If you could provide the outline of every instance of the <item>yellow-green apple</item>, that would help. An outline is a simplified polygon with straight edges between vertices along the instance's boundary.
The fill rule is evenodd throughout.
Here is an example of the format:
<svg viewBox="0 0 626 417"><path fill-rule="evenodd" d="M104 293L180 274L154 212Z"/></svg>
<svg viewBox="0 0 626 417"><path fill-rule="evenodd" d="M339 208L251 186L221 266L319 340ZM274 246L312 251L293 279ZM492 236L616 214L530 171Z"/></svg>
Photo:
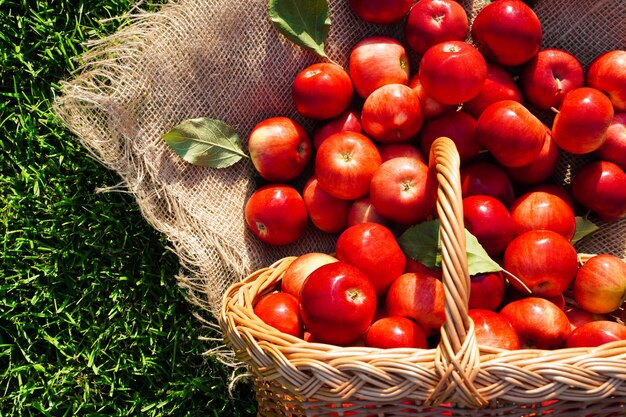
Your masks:
<svg viewBox="0 0 626 417"><path fill-rule="evenodd" d="M365 98L375 90L386 84L396 83L408 85L410 70L409 59L403 44L396 39L388 36L369 36L356 43L351 50L349 58L349 73L356 91L360 97Z"/></svg>
<svg viewBox="0 0 626 417"><path fill-rule="evenodd" d="M626 262L614 255L608 254L597 254L588 260L585 264L581 266L574 281L573 290L573 295L577 304L584 309L592 313L599 314L604 314L612 312L618 309L621 305L626 297Z"/></svg>
<svg viewBox="0 0 626 417"><path fill-rule="evenodd" d="M595 58L587 70L586 77L586 85L604 91L608 96L616 112L626 112L626 50L612 50L604 53Z"/></svg>
<svg viewBox="0 0 626 417"><path fill-rule="evenodd" d="M529 61L523 65L519 78L521 89L525 98L529 104L541 109L558 108L565 94L572 90L583 86L585 81L583 67L577 58L566 50L554 48L547 48L541 50Z"/></svg>
<svg viewBox="0 0 626 417"><path fill-rule="evenodd" d="M293 295L299 299L301 290L305 280L313 271L323 265L334 262L337 262L337 259L331 255L320 252L310 252L298 256L289 266L286 270L281 280L281 291Z"/></svg>

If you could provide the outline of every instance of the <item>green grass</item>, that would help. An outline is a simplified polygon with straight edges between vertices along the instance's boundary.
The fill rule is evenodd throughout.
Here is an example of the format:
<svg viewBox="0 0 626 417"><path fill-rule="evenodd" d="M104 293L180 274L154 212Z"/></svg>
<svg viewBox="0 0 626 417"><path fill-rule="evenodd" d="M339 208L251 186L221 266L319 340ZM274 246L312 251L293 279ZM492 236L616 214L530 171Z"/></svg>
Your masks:
<svg viewBox="0 0 626 417"><path fill-rule="evenodd" d="M120 23L116 20L101 21L127 12L133 5L125 0L0 1L0 243L1 247L0 288L0 416L244 416L256 413L249 383L239 383L230 397L227 387L230 370L220 365L212 355L201 355L218 343L201 341L200 337L220 337L215 330L201 327L174 276L180 270L176 256L167 249L167 240L148 225L143 218L132 196L122 193L96 193L98 188L117 184L121 179L90 158L74 136L55 118L51 105L58 81L69 78L77 66L86 41L112 33Z"/></svg>

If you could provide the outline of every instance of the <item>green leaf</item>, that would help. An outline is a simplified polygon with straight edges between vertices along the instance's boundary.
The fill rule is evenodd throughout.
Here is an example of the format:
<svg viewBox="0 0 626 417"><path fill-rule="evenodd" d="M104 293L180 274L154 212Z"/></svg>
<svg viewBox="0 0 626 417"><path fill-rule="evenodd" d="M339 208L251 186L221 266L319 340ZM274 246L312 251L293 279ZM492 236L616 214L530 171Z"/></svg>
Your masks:
<svg viewBox="0 0 626 417"><path fill-rule="evenodd" d="M440 268L441 263L440 239L439 234L440 224L439 220L432 220L419 223L407 229L398 239L398 243L406 255L430 268Z"/></svg>
<svg viewBox="0 0 626 417"><path fill-rule="evenodd" d="M426 266L432 268L441 268L441 248L439 231L440 225L439 219L420 223L407 229L398 239L398 243L403 250L409 257L422 263ZM493 261L476 238L469 231L465 230L466 240L466 249L469 274L474 275L482 273L502 271L501 267L497 262Z"/></svg>
<svg viewBox="0 0 626 417"><path fill-rule="evenodd" d="M197 118L184 121L162 136L163 140L180 156L186 161L194 165L216 168L223 168L231 166L247 155L243 151L241 140L232 127L222 121L208 118Z"/></svg>
<svg viewBox="0 0 626 417"><path fill-rule="evenodd" d="M466 238L466 250L468 261L468 268L470 276L482 273L497 272L502 270L502 268L497 262L493 261L478 241L476 237L472 235L469 231L465 230Z"/></svg>
<svg viewBox="0 0 626 417"><path fill-rule="evenodd" d="M576 229L575 234L571 240L572 244L576 244L577 243L584 238L590 235L596 231L599 230L599 226L592 222L588 219L586 217L576 216Z"/></svg>
<svg viewBox="0 0 626 417"><path fill-rule="evenodd" d="M292 42L316 54L321 57L326 57L325 49L325 43L330 27L330 14L327 0L269 0L269 13L270 19L279 32L285 36Z"/></svg>

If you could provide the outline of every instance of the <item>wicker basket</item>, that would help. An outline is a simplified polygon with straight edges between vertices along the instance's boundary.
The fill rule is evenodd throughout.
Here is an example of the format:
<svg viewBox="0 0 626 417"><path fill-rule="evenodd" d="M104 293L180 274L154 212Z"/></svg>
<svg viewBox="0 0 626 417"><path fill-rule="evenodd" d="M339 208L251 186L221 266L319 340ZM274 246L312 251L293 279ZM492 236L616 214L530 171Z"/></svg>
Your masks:
<svg viewBox="0 0 626 417"><path fill-rule="evenodd" d="M437 211L441 220L442 260L447 320L442 328L440 342L435 349L380 349L361 347L341 347L308 342L279 332L261 321L253 312L253 305L259 297L276 289L285 270L296 257L288 257L254 273L227 291L219 319L225 342L234 349L238 359L246 363L254 381L260 416L435 416L454 415L465 416L526 415L591 416L624 416L626 408L626 342L615 342L595 348L502 351L477 345L472 322L467 316L469 289L460 185L459 157L453 142L446 138L439 138L433 147L430 160L435 166L439 182Z"/></svg>

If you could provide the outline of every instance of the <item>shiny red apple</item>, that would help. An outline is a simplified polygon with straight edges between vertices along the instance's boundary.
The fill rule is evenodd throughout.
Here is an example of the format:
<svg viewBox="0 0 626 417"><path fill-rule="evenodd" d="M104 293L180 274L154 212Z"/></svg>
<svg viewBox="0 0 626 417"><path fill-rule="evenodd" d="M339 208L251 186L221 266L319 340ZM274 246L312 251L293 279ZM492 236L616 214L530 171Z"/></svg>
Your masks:
<svg viewBox="0 0 626 417"><path fill-rule="evenodd" d="M354 89L349 74L338 64L327 62L318 62L307 67L297 74L292 84L292 97L297 111L304 117L318 120L336 117L348 108L352 100Z"/></svg>
<svg viewBox="0 0 626 417"><path fill-rule="evenodd" d="M602 221L609 222L615 221L626 216L626 175L620 167L610 162L604 161L591 161L581 168L574 176L571 189L574 199L581 205L595 213Z"/></svg>
<svg viewBox="0 0 626 417"><path fill-rule="evenodd" d="M487 62L487 77L480 92L477 96L463 104L463 109L472 116L477 119L484 110L490 105L498 101L505 100L513 100L524 104L524 98L519 87L512 76L505 67L491 62Z"/></svg>
<svg viewBox="0 0 626 417"><path fill-rule="evenodd" d="M512 219L515 226L515 233L518 235L530 230L551 230L560 234L570 241L573 237L576 230L576 221L574 213L568 203L556 195L551 193L539 191L530 191L517 198L510 210Z"/></svg>
<svg viewBox="0 0 626 417"><path fill-rule="evenodd" d="M286 270L281 280L281 291L292 295L299 299L302 286L303 286L304 282L313 271L323 265L334 262L338 262L336 258L328 254L319 252L310 252L298 256L289 266Z"/></svg>
<svg viewBox="0 0 626 417"><path fill-rule="evenodd" d="M595 152L595 154L599 159L612 162L619 166L622 170L626 169L626 112L619 113L615 113L612 121L606 133L606 139L602 145Z"/></svg>
<svg viewBox="0 0 626 417"><path fill-rule="evenodd" d="M573 290L573 295L576 302L579 306L591 313L598 314L603 314L610 313L618 309L626 298L626 262L614 255L608 254L597 254L587 261L579 270L574 281Z"/></svg>
<svg viewBox="0 0 626 417"><path fill-rule="evenodd" d="M606 93L610 99L615 111L622 112L626 112L626 50L612 50L604 53L595 58L588 68L586 75L586 85L600 90Z"/></svg>
<svg viewBox="0 0 626 417"><path fill-rule="evenodd" d="M509 350L518 350L520 347L520 340L515 330L509 320L502 315L492 310L480 309L470 309L467 316L473 320L477 344L494 348Z"/></svg>
<svg viewBox="0 0 626 417"><path fill-rule="evenodd" d="M445 41L450 41L454 40L461 41L465 40L469 26L468 18L464 8L460 4L453 0L419 0L411 9L405 22L404 31L404 37L405 41L410 48L419 55L423 55L427 49L436 44Z"/></svg>
<svg viewBox="0 0 626 417"><path fill-rule="evenodd" d="M463 111L454 111L445 114L438 118L426 122L419 133L420 146L424 155L429 155L432 144L439 137L448 137L453 141L459 154L462 163L466 163L475 159L478 155L482 148L478 140L476 126L477 122L472 116Z"/></svg>
<svg viewBox="0 0 626 417"><path fill-rule="evenodd" d="M515 224L509 211L503 203L493 197L485 195L474 195L466 197L462 200L464 224L468 231L474 235L480 244L491 257L497 257L501 255L515 236Z"/></svg>
<svg viewBox="0 0 626 417"><path fill-rule="evenodd" d="M320 187L317 178L314 176L307 180L303 187L302 196L306 206L309 218L315 227L327 233L341 233L348 225L348 215L353 201L338 198L330 194Z"/></svg>
<svg viewBox="0 0 626 417"><path fill-rule="evenodd" d="M617 322L605 320L593 321L582 325L573 330L566 342L566 348L581 347L596 347L611 342L626 340L626 325Z"/></svg>
<svg viewBox="0 0 626 417"><path fill-rule="evenodd" d="M397 348L412 348L427 349L427 344L426 335L419 325L410 319L399 316L387 316L374 321L365 335L365 346L384 349Z"/></svg>

